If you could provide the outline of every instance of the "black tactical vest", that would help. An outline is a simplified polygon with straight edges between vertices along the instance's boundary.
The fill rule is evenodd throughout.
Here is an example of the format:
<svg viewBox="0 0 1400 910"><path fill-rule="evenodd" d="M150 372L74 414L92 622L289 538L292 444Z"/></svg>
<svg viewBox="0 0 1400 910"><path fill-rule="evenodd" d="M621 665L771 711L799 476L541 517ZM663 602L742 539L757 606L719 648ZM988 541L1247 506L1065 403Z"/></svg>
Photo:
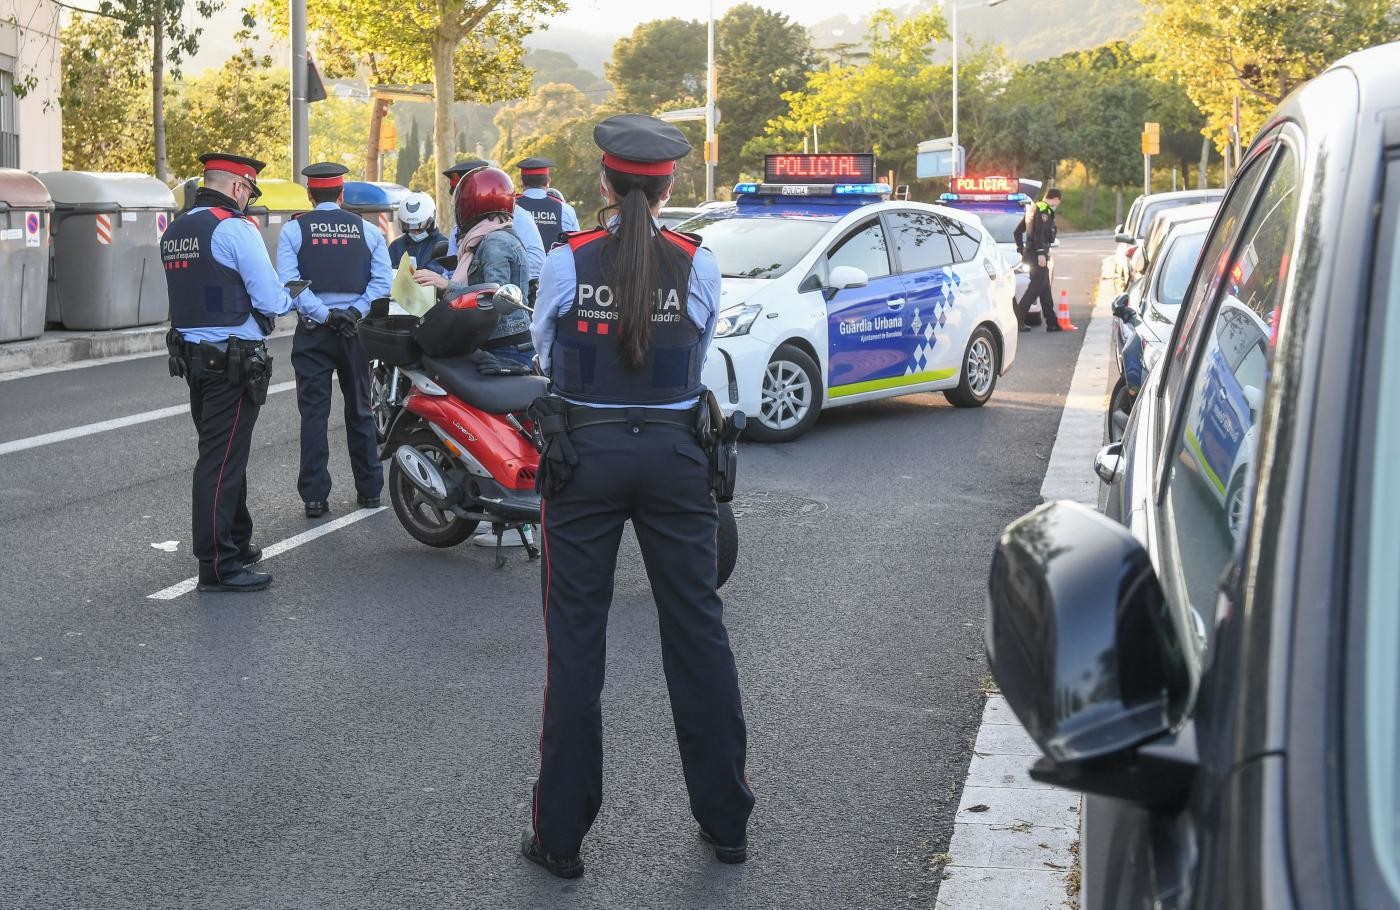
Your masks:
<svg viewBox="0 0 1400 910"><path fill-rule="evenodd" d="M530 213L536 224L544 244L549 248L562 239L563 229L562 225L563 205L560 201L548 196L538 199L522 195L516 198L516 205Z"/></svg>
<svg viewBox="0 0 1400 910"><path fill-rule="evenodd" d="M244 217L226 208L214 207L185 213L174 220L161 237L160 249L167 282L171 323L177 329L220 327L235 327L243 324L252 312L252 302L242 279L237 271L216 261L211 250L214 230L226 219Z"/></svg>
<svg viewBox="0 0 1400 910"><path fill-rule="evenodd" d="M300 278L311 281L311 290L318 294L325 292L363 293L370 281L372 258L364 234L366 223L360 215L338 209L311 210L295 217L303 236L297 258Z"/></svg>

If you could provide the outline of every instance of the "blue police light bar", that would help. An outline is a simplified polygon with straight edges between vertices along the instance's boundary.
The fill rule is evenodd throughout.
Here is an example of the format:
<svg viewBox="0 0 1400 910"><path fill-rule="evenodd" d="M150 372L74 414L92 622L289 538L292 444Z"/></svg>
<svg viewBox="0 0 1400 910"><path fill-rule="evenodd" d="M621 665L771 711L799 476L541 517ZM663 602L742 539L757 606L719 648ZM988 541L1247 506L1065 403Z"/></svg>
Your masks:
<svg viewBox="0 0 1400 910"><path fill-rule="evenodd" d="M733 190L734 195L738 195L755 194L759 192L760 184L751 182L745 182L736 184Z"/></svg>
<svg viewBox="0 0 1400 910"><path fill-rule="evenodd" d="M1016 193L1012 194L1008 194L1007 201L1023 203L1029 203L1032 201L1030 196L1024 193Z"/></svg>
<svg viewBox="0 0 1400 910"><path fill-rule="evenodd" d="M886 195L891 192L891 188L888 184L878 183L871 183L867 184L840 184L834 186L835 195Z"/></svg>

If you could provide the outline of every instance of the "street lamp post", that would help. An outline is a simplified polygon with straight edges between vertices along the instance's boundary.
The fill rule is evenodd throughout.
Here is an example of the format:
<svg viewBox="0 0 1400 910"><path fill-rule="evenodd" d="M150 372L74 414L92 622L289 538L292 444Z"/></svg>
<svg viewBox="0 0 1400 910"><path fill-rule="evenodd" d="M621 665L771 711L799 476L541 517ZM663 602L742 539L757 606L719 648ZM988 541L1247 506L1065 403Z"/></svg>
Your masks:
<svg viewBox="0 0 1400 910"><path fill-rule="evenodd" d="M298 182L304 181L300 171L309 164L309 128L307 91L308 85L308 73L306 39L306 0L290 0L291 66L292 86L291 97L292 179Z"/></svg>
<svg viewBox="0 0 1400 910"><path fill-rule="evenodd" d="M705 149L706 201L715 200L715 179L716 101L717 81L715 67L715 25L713 0L709 2L707 65L707 86L705 112Z"/></svg>
<svg viewBox="0 0 1400 910"><path fill-rule="evenodd" d="M952 44L952 129L951 133L954 176L962 176L962 161L958 151L960 147L959 120L959 44L957 18L958 8L957 0L949 0L948 6L950 10L950 28ZM985 0L983 6L990 8L1005 2L1005 0Z"/></svg>

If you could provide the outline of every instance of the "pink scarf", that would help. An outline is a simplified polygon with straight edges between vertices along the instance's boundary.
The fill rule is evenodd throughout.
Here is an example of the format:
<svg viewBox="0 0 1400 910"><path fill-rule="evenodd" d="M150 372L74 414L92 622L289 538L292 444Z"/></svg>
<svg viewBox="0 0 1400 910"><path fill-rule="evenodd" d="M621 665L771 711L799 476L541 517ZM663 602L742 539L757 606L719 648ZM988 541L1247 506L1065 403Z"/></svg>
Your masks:
<svg viewBox="0 0 1400 910"><path fill-rule="evenodd" d="M455 283L466 284L474 257L475 251L485 236L496 231L509 228L513 221L505 214L493 214L485 217L470 229L459 241L457 266L451 279Z"/></svg>

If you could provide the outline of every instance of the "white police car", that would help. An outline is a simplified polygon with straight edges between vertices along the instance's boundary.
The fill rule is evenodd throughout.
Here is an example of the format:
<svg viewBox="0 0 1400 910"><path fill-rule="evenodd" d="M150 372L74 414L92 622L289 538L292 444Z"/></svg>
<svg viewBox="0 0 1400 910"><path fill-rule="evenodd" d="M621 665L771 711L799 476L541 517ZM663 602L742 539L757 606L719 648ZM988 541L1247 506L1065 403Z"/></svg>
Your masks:
<svg viewBox="0 0 1400 910"><path fill-rule="evenodd" d="M824 408L919 392L940 391L957 407L984 405L1015 357L1018 334L1012 303L1014 279L995 242L976 216L944 207L888 200L889 187L874 183L874 155L768 155L764 184L738 184L734 204L704 212L679 228L698 235L715 254L724 277L720 319L703 377L726 411L743 410L749 417L749 436L760 441L791 441L810 429Z"/></svg>

